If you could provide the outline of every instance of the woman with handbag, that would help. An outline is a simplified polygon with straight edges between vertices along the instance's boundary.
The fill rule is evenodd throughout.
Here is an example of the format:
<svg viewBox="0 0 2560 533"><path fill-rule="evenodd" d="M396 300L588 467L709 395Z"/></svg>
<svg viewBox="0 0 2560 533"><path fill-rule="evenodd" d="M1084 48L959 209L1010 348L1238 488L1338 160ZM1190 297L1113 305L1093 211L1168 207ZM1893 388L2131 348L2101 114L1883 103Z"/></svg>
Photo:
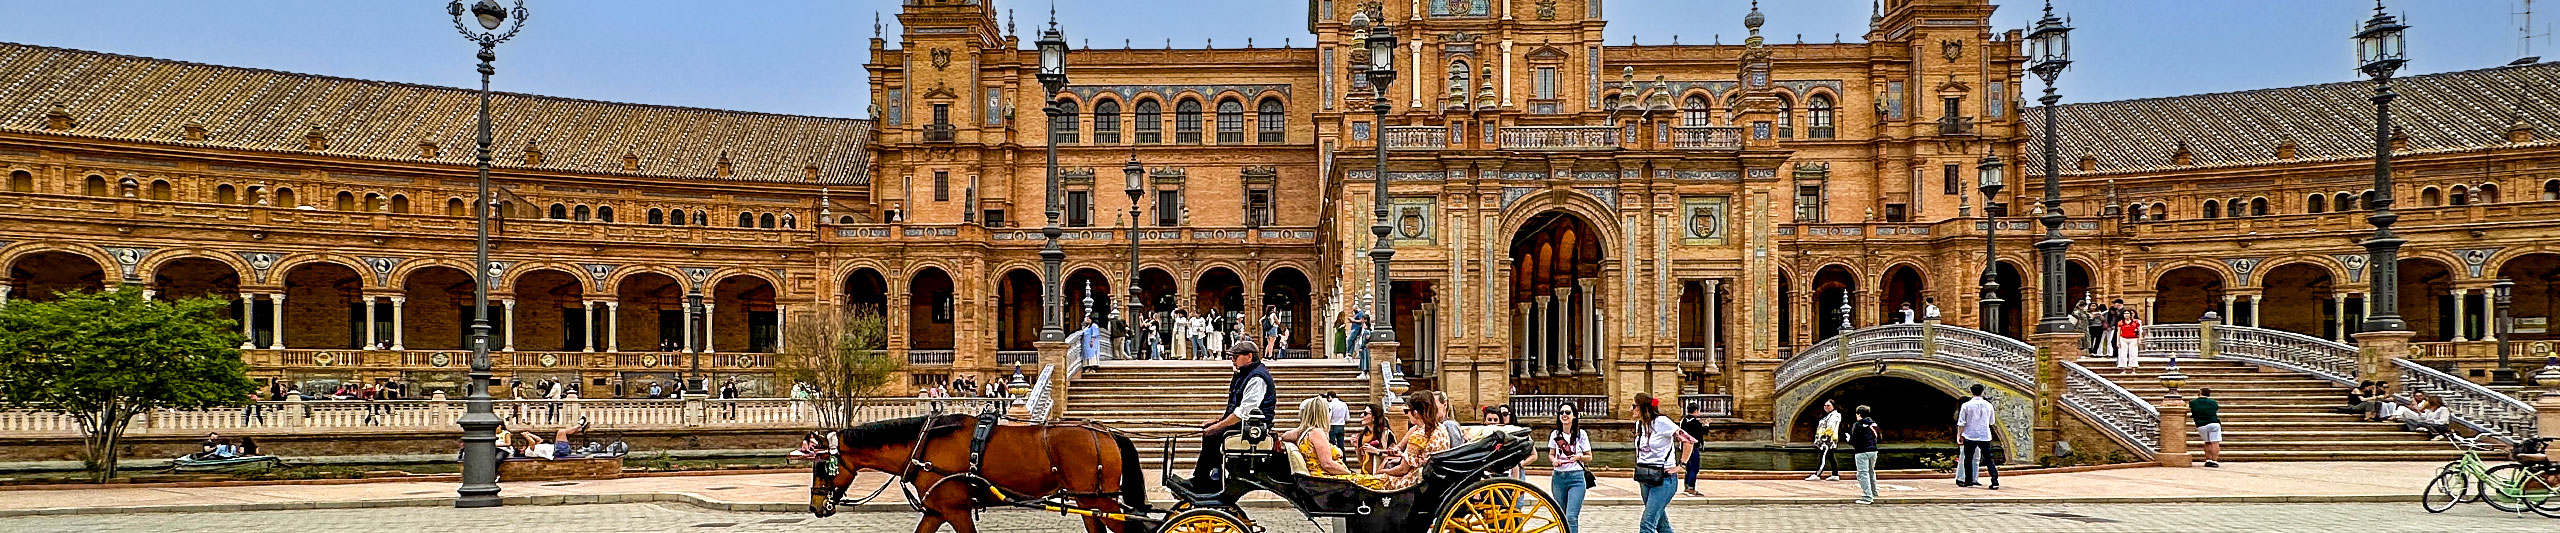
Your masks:
<svg viewBox="0 0 2560 533"><path fill-rule="evenodd" d="M1661 413L1659 401L1648 393L1635 396L1634 405L1637 416L1637 444L1635 480L1640 486L1644 508L1638 533L1673 533L1667 515L1667 507L1676 490L1670 472L1674 457L1686 455L1686 449L1696 443L1673 420Z"/></svg>
<svg viewBox="0 0 2560 533"><path fill-rule="evenodd" d="M1587 434L1578 426L1578 417L1572 403L1563 404L1557 415L1558 429L1551 433L1549 458L1553 466L1551 478L1551 493L1556 498L1567 533L1578 531L1578 515L1593 476L1583 465L1592 458Z"/></svg>

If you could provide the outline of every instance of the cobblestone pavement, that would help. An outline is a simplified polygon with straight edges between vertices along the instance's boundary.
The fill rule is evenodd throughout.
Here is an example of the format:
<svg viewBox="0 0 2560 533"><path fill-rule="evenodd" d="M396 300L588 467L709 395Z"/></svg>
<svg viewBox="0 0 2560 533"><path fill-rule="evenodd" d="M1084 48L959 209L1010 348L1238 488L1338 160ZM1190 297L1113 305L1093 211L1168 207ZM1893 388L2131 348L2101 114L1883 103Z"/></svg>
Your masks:
<svg viewBox="0 0 2560 533"><path fill-rule="evenodd" d="M1679 531L1889 531L1897 533L1952 531L2123 532L2337 532L2553 531L2560 527L2560 520L2500 513L2479 505L2466 505L2446 514L2429 515L2413 503L2389 504L2098 504L1690 506L1672 508L1672 518ZM412 508L204 513L36 516L0 518L0 531L152 531L157 532L290 530L298 533L379 532L388 524L414 531L473 531L763 532L767 531L912 532L914 515L899 513L853 513L820 520L801 513L734 513L663 504L600 504L556 506L521 506L490 510ZM1078 523L1052 514L1005 510L985 513L981 532L1071 531ZM1597 532L1635 531L1639 507L1605 507L1585 509L1583 530ZM1281 509L1256 510L1271 533L1329 532Z"/></svg>

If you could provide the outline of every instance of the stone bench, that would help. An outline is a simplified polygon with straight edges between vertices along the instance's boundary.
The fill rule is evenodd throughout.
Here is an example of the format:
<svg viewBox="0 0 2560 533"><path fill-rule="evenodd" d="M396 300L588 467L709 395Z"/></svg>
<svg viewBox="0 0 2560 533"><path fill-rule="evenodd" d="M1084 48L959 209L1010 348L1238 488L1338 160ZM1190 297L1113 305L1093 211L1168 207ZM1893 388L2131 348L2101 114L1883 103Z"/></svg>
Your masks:
<svg viewBox="0 0 2560 533"><path fill-rule="evenodd" d="M606 457L602 458L580 458L549 460L539 459L512 459L500 461L498 475L501 482L562 480L567 479L613 479L621 474L623 462L621 457Z"/></svg>

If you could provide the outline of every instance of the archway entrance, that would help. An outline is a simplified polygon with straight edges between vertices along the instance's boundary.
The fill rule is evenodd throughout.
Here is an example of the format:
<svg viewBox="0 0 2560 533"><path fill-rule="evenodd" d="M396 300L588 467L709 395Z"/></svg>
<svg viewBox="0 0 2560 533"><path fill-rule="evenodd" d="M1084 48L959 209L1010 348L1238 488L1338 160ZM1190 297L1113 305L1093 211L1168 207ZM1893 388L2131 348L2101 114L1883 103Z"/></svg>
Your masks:
<svg viewBox="0 0 2560 533"><path fill-rule="evenodd" d="M875 270L867 268L856 269L843 283L844 304L848 312L859 313L866 311L886 318L887 288L883 275Z"/></svg>
<svg viewBox="0 0 2560 533"><path fill-rule="evenodd" d="M2559 338L2551 330L2554 311L2560 309L2560 254L2536 253L2520 256L2509 260L2498 269L2499 277L2510 280L2515 284L2511 291L2511 305L2507 313L2516 319L2511 334L2500 337L2527 340L2539 340Z"/></svg>
<svg viewBox="0 0 2560 533"><path fill-rule="evenodd" d="M1845 267L1840 265L1829 265L1819 269L1813 279L1814 311L1808 315L1815 319L1814 329L1816 342L1840 334L1842 324L1850 319L1843 312L1854 313L1854 309L1849 303L1854 294L1857 282L1854 275Z"/></svg>
<svg viewBox="0 0 2560 533"><path fill-rule="evenodd" d="M998 322L998 351L1021 351L1034 350L1041 322L1041 284L1036 274L1027 269L1015 269L1007 272L999 281L997 318Z"/></svg>
<svg viewBox="0 0 2560 533"><path fill-rule="evenodd" d="M1962 400L1955 395L1925 383L1897 376L1869 376L1847 381L1826 391L1807 404L1788 431L1790 442L1812 442L1816 423L1823 417L1822 400L1832 400L1842 414L1844 426L1854 418L1854 409L1861 405L1869 406L1879 423L1880 436L1883 443L1954 443L1953 416ZM1901 421L1887 424L1884 420Z"/></svg>
<svg viewBox="0 0 2560 533"><path fill-rule="evenodd" d="M1508 301L1512 310L1514 358L1513 376L1521 391L1548 394L1605 394L1608 375L1602 371L1601 312L1608 304L1601 296L1601 265L1605 259L1599 231L1583 219L1558 210L1532 216L1512 238L1510 248L1512 285ZM1408 296L1400 294L1400 308ZM1591 379L1588 374L1598 374L1601 379Z"/></svg>
<svg viewBox="0 0 2560 533"><path fill-rule="evenodd" d="M2104 300L2099 299L2092 291L2093 280L2090 270L2083 264L2076 260L2066 260L2066 293L2065 304L2074 310L2084 301L2091 301L2103 304Z"/></svg>
<svg viewBox="0 0 2560 533"><path fill-rule="evenodd" d="M1924 278L1913 268L1907 265L1898 265L1888 269L1882 279L1882 296L1875 309L1878 317L1884 317L1879 321L1892 322L1915 322L1925 317L1926 305L1924 301L1925 285ZM1905 317L1906 309L1909 316Z"/></svg>
<svg viewBox="0 0 2560 533"><path fill-rule="evenodd" d="M911 350L952 350L955 345L956 308L954 286L950 277L938 268L926 268L914 274L909 287L908 343Z"/></svg>
<svg viewBox="0 0 2560 533"><path fill-rule="evenodd" d="M431 266L411 271L403 281L403 294L407 300L403 312L405 347L418 350L461 350L469 348L470 325L473 320L471 305L475 298L475 281L469 273L453 267ZM496 337L503 314L493 309L489 314L492 338Z"/></svg>
<svg viewBox="0 0 2560 533"><path fill-rule="evenodd" d="M708 313L713 351L739 353L772 353L779 347L780 325L773 285L765 279L753 276L738 275L725 278L716 283L710 296L713 307Z"/></svg>
<svg viewBox="0 0 2560 533"><path fill-rule="evenodd" d="M1290 351L1286 357L1305 357L1310 346L1319 341L1310 335L1311 324L1321 319L1311 314L1311 287L1306 276L1294 268L1282 267L1271 272L1263 281L1262 296L1265 313L1273 315L1272 319L1285 334L1285 347ZM1409 343L1423 342L1421 337L1401 336Z"/></svg>
<svg viewBox="0 0 2560 533"><path fill-rule="evenodd" d="M2330 302L2334 293L2333 280L2328 270L2309 263L2289 263L2268 271L2264 276L2262 300L2255 307L2257 326L2331 339L2336 316Z"/></svg>
<svg viewBox="0 0 2560 533"><path fill-rule="evenodd" d="M592 338L587 328L588 320L580 277L560 270L543 269L525 273L514 281L517 302L513 312L516 322L512 339L514 349L528 351L575 351L585 349Z"/></svg>
<svg viewBox="0 0 2560 533"><path fill-rule="evenodd" d="M2037 302L2028 301L2024 294L2024 279L2017 264L2004 260L1997 263L1994 274L1999 287L1996 293L2004 302L2000 310L2001 315L1995 322L1994 333L2015 339L2024 340L2031 315L2038 313Z"/></svg>
<svg viewBox="0 0 2560 533"><path fill-rule="evenodd" d="M243 320L244 304L239 302L239 276L237 271L227 264L215 260L202 258L185 258L172 261L159 267L153 275L152 287L157 289L156 298L167 301L199 297L220 299L230 302L229 317L235 320Z"/></svg>
<svg viewBox="0 0 2560 533"><path fill-rule="evenodd" d="M1243 284L1240 278L1232 271L1222 267L1214 267L1202 273L1195 286L1194 312L1209 314L1213 332L1211 350L1223 350L1233 339L1227 335L1240 325L1244 303Z"/></svg>
<svg viewBox="0 0 2560 533"><path fill-rule="evenodd" d="M2162 275L2155 284L2155 307L2152 311L2152 323L2161 324L2196 323L2206 311L2218 309L2225 288L2223 280L2218 272L2205 267L2189 266L2174 269Z"/></svg>
<svg viewBox="0 0 2560 533"><path fill-rule="evenodd" d="M86 256L72 253L51 251L29 254L9 264L7 285L10 290L8 298L42 302L55 300L57 293L67 291L103 291L106 276L99 263Z"/></svg>
<svg viewBox="0 0 2560 533"><path fill-rule="evenodd" d="M1076 270L1068 276L1062 292L1065 299L1066 316L1066 327L1070 332L1081 327L1091 315L1091 311L1087 306L1089 297L1091 305L1109 315L1114 301L1111 281L1100 271L1088 268Z"/></svg>
<svg viewBox="0 0 2560 533"><path fill-rule="evenodd" d="M2409 330L2416 332L2415 340L2422 342L2449 341L2456 335L2455 303L2450 293L2454 286L2451 270L2443 263L2427 259L2401 259L2399 263L2399 311Z"/></svg>
<svg viewBox="0 0 2560 533"><path fill-rule="evenodd" d="M356 304L363 285L355 269L340 264L323 262L302 264L293 268L283 277L286 294L284 320L286 324L282 346L294 348L347 349L357 347L363 309Z"/></svg>

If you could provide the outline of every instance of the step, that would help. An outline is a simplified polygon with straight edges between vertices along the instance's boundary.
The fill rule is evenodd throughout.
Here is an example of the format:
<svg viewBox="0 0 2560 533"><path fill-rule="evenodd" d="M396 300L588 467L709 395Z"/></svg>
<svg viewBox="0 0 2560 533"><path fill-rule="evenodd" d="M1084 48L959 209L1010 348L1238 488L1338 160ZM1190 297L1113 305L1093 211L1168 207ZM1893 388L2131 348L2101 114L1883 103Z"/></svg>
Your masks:
<svg viewBox="0 0 2560 533"><path fill-rule="evenodd" d="M2243 451L2225 450L2219 455L2225 462L2356 461L2362 462L2379 461L2447 461L2459 458L2461 453L2455 450L2425 451L2283 451L2253 450ZM2188 455L2200 465L2204 456L2202 450L2190 450Z"/></svg>
<svg viewBox="0 0 2560 533"><path fill-rule="evenodd" d="M2222 448L2226 453L2240 450L2264 451L2433 451L2450 449L2444 443L2424 440L2396 441L2315 441L2261 442L2226 438ZM2200 449L2204 443L2199 440L2191 440L2187 443L2190 449Z"/></svg>

